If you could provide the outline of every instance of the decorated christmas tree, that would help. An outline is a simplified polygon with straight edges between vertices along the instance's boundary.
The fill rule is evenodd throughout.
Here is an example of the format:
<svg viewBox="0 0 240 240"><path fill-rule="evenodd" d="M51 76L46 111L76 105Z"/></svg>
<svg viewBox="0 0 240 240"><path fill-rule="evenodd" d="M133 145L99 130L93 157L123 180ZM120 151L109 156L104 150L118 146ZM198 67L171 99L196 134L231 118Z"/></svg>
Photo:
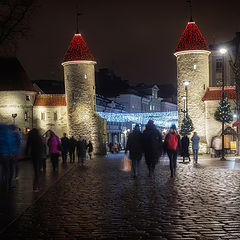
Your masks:
<svg viewBox="0 0 240 240"><path fill-rule="evenodd" d="M191 119L187 113L186 116L183 120L181 126L181 128L180 133L183 137L185 134L190 135L190 134L194 129L194 127Z"/></svg>
<svg viewBox="0 0 240 240"><path fill-rule="evenodd" d="M219 105L214 115L215 119L220 122L224 122L228 123L232 121L233 119L233 115L231 109L231 107L227 98L223 99L225 100L220 100L219 103Z"/></svg>

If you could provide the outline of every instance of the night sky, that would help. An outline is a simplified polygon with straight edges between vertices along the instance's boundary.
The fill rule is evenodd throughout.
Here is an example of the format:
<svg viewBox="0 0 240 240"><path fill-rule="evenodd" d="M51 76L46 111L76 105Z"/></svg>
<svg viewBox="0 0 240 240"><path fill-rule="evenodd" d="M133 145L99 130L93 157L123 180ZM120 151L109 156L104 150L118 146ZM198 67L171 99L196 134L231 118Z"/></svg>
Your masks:
<svg viewBox="0 0 240 240"><path fill-rule="evenodd" d="M189 20L189 9L186 0L162 1L134 1L115 0L107 1L94 0L88 1L64 0L41 0L39 6L31 20L31 31L28 38L20 42L17 55L28 74L31 80L48 79L63 80L63 70L61 62L76 30L76 19L77 5L80 12L84 14L79 20L79 29L98 63L96 68L112 67L119 76L128 80L131 85L143 82L147 84L176 83L176 60L173 52ZM193 0L193 18L208 43L227 41L233 38L236 31L240 31L240 1L236 0L221 1L213 0Z"/></svg>

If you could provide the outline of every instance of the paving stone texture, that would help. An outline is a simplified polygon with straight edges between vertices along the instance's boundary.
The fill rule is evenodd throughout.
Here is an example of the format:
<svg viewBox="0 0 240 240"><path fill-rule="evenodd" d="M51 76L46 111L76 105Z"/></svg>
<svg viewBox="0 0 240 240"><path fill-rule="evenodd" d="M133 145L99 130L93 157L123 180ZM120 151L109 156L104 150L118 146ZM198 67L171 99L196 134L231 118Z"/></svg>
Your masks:
<svg viewBox="0 0 240 240"><path fill-rule="evenodd" d="M181 239L189 240L199 239L240 239L240 171L212 166L201 160L199 165L179 163L177 175L175 179L170 178L168 160L161 160L156 169L155 176L151 178L148 177L144 160L141 164L140 177L134 181L129 172L120 171L122 155L109 155L106 157L89 160L84 167L79 166L70 172L41 198L35 203L14 223L10 226L0 239L37 239L41 240L66 239Z"/></svg>

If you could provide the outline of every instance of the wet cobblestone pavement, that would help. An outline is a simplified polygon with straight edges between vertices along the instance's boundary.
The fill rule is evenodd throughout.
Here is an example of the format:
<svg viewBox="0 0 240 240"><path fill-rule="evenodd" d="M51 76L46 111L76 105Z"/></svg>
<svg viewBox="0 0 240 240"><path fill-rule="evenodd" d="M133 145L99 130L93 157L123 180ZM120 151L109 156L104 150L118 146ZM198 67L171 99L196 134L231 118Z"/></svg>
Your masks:
<svg viewBox="0 0 240 240"><path fill-rule="evenodd" d="M163 160L158 163L154 178L148 178L144 161L142 161L140 177L136 180L132 179L129 172L120 171L121 159L122 155L110 155L105 158L98 158L88 161L84 167L78 167L65 176L56 186L52 188L20 217L0 238L1 239L37 239L41 240L60 239L184 239L240 239L240 171L203 164L195 165L191 164L178 164L177 178L173 179L169 177L168 161Z"/></svg>

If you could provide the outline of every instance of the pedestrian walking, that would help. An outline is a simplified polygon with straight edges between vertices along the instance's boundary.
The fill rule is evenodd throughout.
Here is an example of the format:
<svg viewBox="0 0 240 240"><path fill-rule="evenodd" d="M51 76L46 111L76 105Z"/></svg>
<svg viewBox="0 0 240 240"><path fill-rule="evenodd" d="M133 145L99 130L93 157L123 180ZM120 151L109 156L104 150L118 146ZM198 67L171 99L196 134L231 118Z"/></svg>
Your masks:
<svg viewBox="0 0 240 240"><path fill-rule="evenodd" d="M0 124L0 182L2 186L6 189L8 186L9 182L10 170L9 172L10 163L9 165L10 160L11 148L11 134L9 129L7 125L5 124Z"/></svg>
<svg viewBox="0 0 240 240"><path fill-rule="evenodd" d="M79 136L79 141L78 139L77 144L76 148L77 147L78 163L81 163L83 166L85 159L86 161L86 152L87 148L86 141L84 139L83 140L81 136Z"/></svg>
<svg viewBox="0 0 240 240"><path fill-rule="evenodd" d="M69 151L69 139L67 138L67 134L65 133L63 133L63 137L61 138L62 148L61 153L62 151L62 163L65 164L66 164L67 160L67 155Z"/></svg>
<svg viewBox="0 0 240 240"><path fill-rule="evenodd" d="M90 160L92 158L93 146L92 142L90 140L87 146L89 156Z"/></svg>
<svg viewBox="0 0 240 240"><path fill-rule="evenodd" d="M192 142L193 156L195 163L198 163L198 159L199 143L200 139L198 135L197 136L197 132L194 132L194 133L191 139Z"/></svg>
<svg viewBox="0 0 240 240"><path fill-rule="evenodd" d="M155 167L157 163L159 158L162 154L162 136L155 126L153 120L149 120L147 124L146 123L146 128L143 133L143 145L144 149L145 159L149 172L149 177L151 177L154 173Z"/></svg>
<svg viewBox="0 0 240 240"><path fill-rule="evenodd" d="M38 192L39 190L39 184L40 166L40 159L43 149L43 145L41 137L39 134L39 133L38 129L34 128L28 133L28 135L26 149L26 154L31 157L31 158L33 165L34 173L33 190L34 192Z"/></svg>
<svg viewBox="0 0 240 240"><path fill-rule="evenodd" d="M220 157L222 149L222 138L220 136L216 136L213 141L212 145L215 151L215 155L216 157Z"/></svg>
<svg viewBox="0 0 240 240"><path fill-rule="evenodd" d="M69 140L69 149L70 163L74 163L75 161L75 155L76 143L77 143L76 139L72 136Z"/></svg>
<svg viewBox="0 0 240 240"><path fill-rule="evenodd" d="M109 152L113 153L113 148L112 150L113 144L111 141L108 145L109 151Z"/></svg>
<svg viewBox="0 0 240 240"><path fill-rule="evenodd" d="M178 153L181 149L181 146L180 137L177 132L177 130L175 124L172 124L168 133L165 138L164 145L164 147L168 155L170 161L170 165L171 177L175 177L176 175L177 161L177 157Z"/></svg>
<svg viewBox="0 0 240 240"><path fill-rule="evenodd" d="M143 148L143 136L141 132L138 124L136 124L132 133L129 134L125 151L125 153L126 155L129 150L129 156L131 160L132 165L132 169L133 177L136 178L139 174L139 165L141 158L142 160Z"/></svg>
<svg viewBox="0 0 240 240"><path fill-rule="evenodd" d="M40 170L45 171L46 171L46 167L47 151L47 144L46 137L44 136L41 137L42 145L42 149L40 157Z"/></svg>
<svg viewBox="0 0 240 240"><path fill-rule="evenodd" d="M188 158L190 163L190 160L191 162L189 151L189 139L186 133L182 138L181 141L181 146L182 152L183 162L185 162L185 158Z"/></svg>
<svg viewBox="0 0 240 240"><path fill-rule="evenodd" d="M9 170L9 188L13 188L15 185L15 180L18 174L18 161L17 157L19 153L21 144L21 136L19 130L15 125L12 124L8 126L10 131L10 135L11 145L10 151Z"/></svg>
<svg viewBox="0 0 240 240"><path fill-rule="evenodd" d="M61 152L60 150L61 148L61 143L60 139L56 136L54 132L50 131L50 138L48 140L49 151L52 164L53 168L53 170L54 172L58 170L58 159Z"/></svg>

